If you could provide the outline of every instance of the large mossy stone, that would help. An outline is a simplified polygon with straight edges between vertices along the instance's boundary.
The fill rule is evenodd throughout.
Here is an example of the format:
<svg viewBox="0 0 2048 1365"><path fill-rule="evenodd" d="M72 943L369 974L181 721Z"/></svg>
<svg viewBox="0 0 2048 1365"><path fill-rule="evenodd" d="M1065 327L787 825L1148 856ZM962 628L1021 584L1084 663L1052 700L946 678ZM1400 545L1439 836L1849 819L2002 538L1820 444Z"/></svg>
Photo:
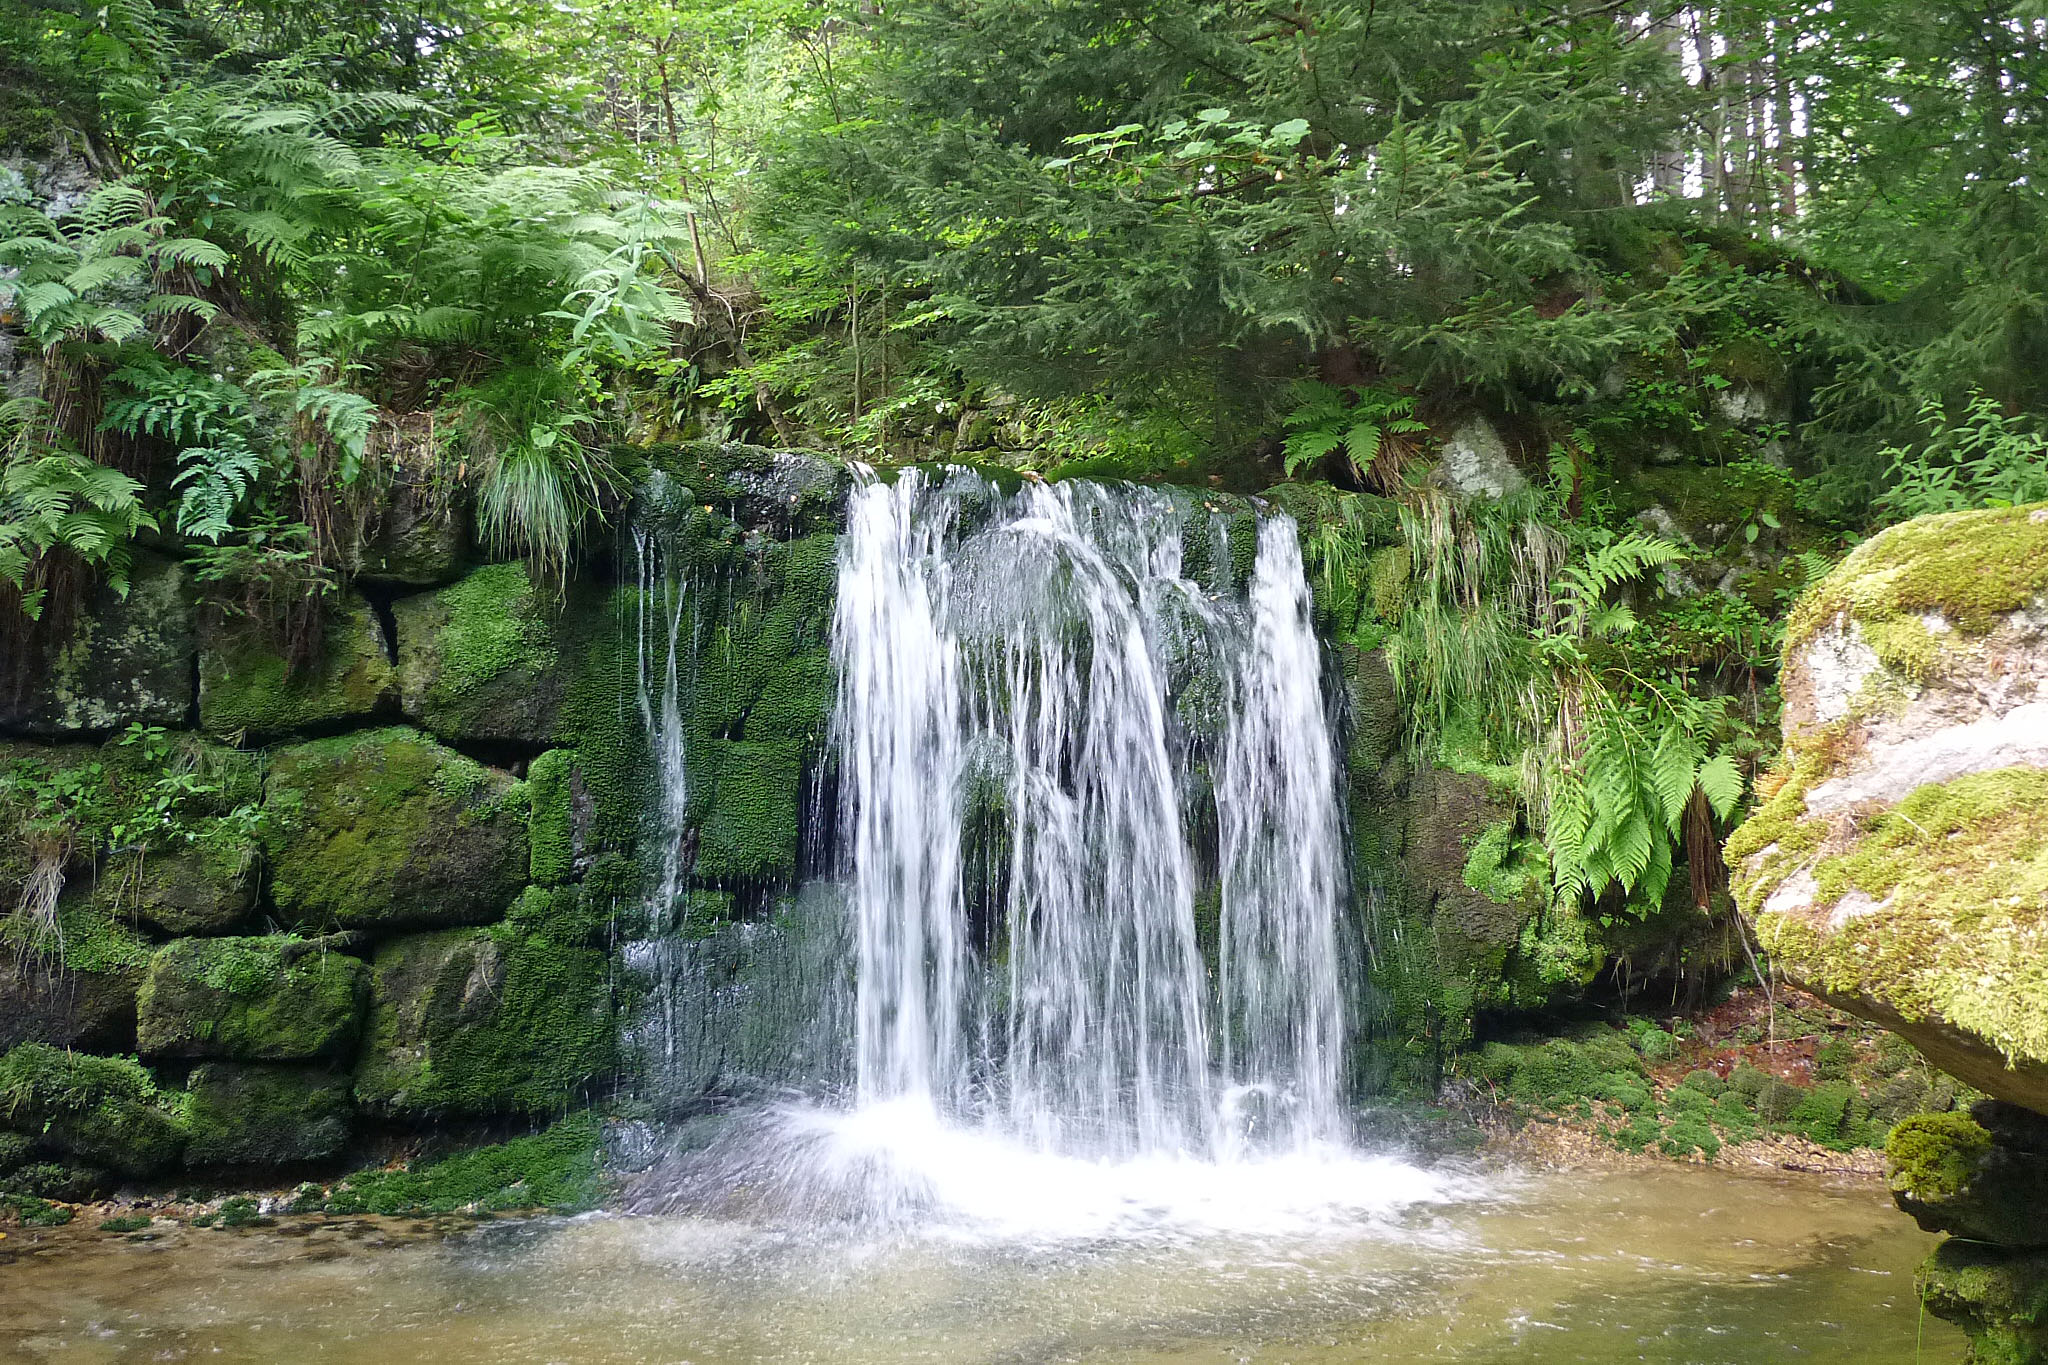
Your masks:
<svg viewBox="0 0 2048 1365"><path fill-rule="evenodd" d="M442 590L404 598L394 604L403 711L411 720L444 739L530 745L547 743L556 733L558 717L581 655L574 637L606 614L603 595L581 588L560 599L534 582L524 563L500 563L479 568Z"/></svg>
<svg viewBox="0 0 2048 1365"><path fill-rule="evenodd" d="M591 949L564 945L510 924L486 929L454 930L403 938L384 944L375 957L371 1023L355 1076L355 1098L364 1109L385 1117L418 1120L440 1116L559 1111L615 1065L615 1026L604 954Z"/></svg>
<svg viewBox="0 0 2048 1365"><path fill-rule="evenodd" d="M347 1075L287 1066L206 1063L194 1069L188 1087L186 1164L191 1167L264 1165L271 1166L323 1160L338 1154L348 1141L353 1115Z"/></svg>
<svg viewBox="0 0 2048 1365"><path fill-rule="evenodd" d="M1885 1143L1891 1189L1896 1203L1927 1231L1945 1231L1995 1245L2022 1248L2048 1248L2048 1116L1996 1101L1983 1101L1970 1112L1914 1115L1894 1126Z"/></svg>
<svg viewBox="0 0 2048 1365"><path fill-rule="evenodd" d="M137 920L169 936L218 935L229 931L247 918L256 904L261 865L260 850L254 840L237 838L189 845L116 859L101 871L93 893L95 901L117 917Z"/></svg>
<svg viewBox="0 0 2048 1365"><path fill-rule="evenodd" d="M397 687L381 626L368 602L351 592L326 612L318 651L307 665L293 670L273 639L241 622L212 623L202 633L199 688L200 722L208 733L266 738L372 718L395 710Z"/></svg>
<svg viewBox="0 0 2048 1365"><path fill-rule="evenodd" d="M69 637L55 645L35 671L25 695L14 705L0 703L0 727L40 735L113 731L133 724L170 727L186 725L194 699L191 661L196 647L196 600L187 572L180 563L153 555L136 555L127 596L118 596L110 587L100 586L77 614Z"/></svg>
<svg viewBox="0 0 2048 1365"><path fill-rule="evenodd" d="M485 767L408 728L389 728L284 748L273 755L266 797L269 826L264 838L273 870L271 894L282 917L300 927L376 928L482 923L498 919L527 880L527 815L523 788L508 775Z"/></svg>
<svg viewBox="0 0 2048 1365"><path fill-rule="evenodd" d="M136 1043L136 999L153 949L144 937L108 913L92 894L67 892L59 900L54 920L46 923L25 915L0 916L0 1050L28 1041L111 1052L132 1051Z"/></svg>
<svg viewBox="0 0 2048 1365"><path fill-rule="evenodd" d="M146 1071L132 1060L87 1055L33 1043L17 1046L0 1059L0 1125L25 1134L47 1149L132 1176L147 1176L177 1161L185 1142L184 1128Z"/></svg>
<svg viewBox="0 0 2048 1365"><path fill-rule="evenodd" d="M137 997L145 972L141 962L100 971L71 970L39 956L24 958L10 951L0 951L0 1051L28 1041L103 1052L131 1052L136 1044Z"/></svg>
<svg viewBox="0 0 2048 1365"><path fill-rule="evenodd" d="M379 505L377 519L361 547L356 569L358 579L404 587L433 587L459 579L471 560L468 508L439 499L431 485L401 481L394 484Z"/></svg>
<svg viewBox="0 0 2048 1365"><path fill-rule="evenodd" d="M1788 622L1783 688L1786 748L1775 772L1758 784L1765 801L1727 843L1734 891L1776 964L1803 987L1910 1040L1943 1071L1998 1098L2048 1112L2048 504L1923 518L1888 529L1859 546L1797 605Z"/></svg>
<svg viewBox="0 0 2048 1365"><path fill-rule="evenodd" d="M1963 1328L1971 1340L1965 1365L2048 1365L2048 1250L2019 1251L1953 1237L1939 1245L1919 1270L1918 1283L1923 1304L1934 1314Z"/></svg>
<svg viewBox="0 0 2048 1365"><path fill-rule="evenodd" d="M138 1046L143 1055L153 1057L283 1061L346 1057L357 1038L365 993L365 963L312 942L280 935L256 938L183 939L164 945L153 957L138 1000Z"/></svg>

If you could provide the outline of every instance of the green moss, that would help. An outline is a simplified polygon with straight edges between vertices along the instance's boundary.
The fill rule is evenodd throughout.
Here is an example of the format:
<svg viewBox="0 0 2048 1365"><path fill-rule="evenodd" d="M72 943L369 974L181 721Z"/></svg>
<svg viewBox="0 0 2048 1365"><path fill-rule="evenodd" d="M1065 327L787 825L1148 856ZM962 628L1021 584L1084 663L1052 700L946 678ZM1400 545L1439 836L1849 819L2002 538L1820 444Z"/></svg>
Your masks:
<svg viewBox="0 0 2048 1365"><path fill-rule="evenodd" d="M1992 1135L1965 1113L1940 1113L1913 1116L1896 1123L1885 1140L1885 1149L1891 1189L1930 1202L1963 1197L1984 1159L1992 1152Z"/></svg>
<svg viewBox="0 0 2048 1365"><path fill-rule="evenodd" d="M1823 905L1860 891L1874 906L1837 927L1830 916L1766 916L1761 925L1765 944L1821 989L1846 994L1871 990L1910 1020L1936 1015L1987 1040L2009 1057L2048 1061L2048 955L2039 950L2048 900L2048 771L2013 767L1920 787L1893 808L1869 818L1853 847L1818 862L1812 870Z"/></svg>
<svg viewBox="0 0 2048 1365"><path fill-rule="evenodd" d="M0 1122L62 1153L130 1175L148 1175L176 1161L186 1139L181 1118L144 1069L133 1060L87 1056L33 1043L20 1045L0 1059Z"/></svg>
<svg viewBox="0 0 2048 1365"><path fill-rule="evenodd" d="M312 663L292 671L276 645L262 633L239 625L216 628L203 641L200 657L200 715L202 728L214 735L271 737L334 722L368 717L396 701L395 677L385 646L381 628L367 603L352 595L327 616L320 647Z"/></svg>
<svg viewBox="0 0 2048 1365"><path fill-rule="evenodd" d="M154 955L138 1001L139 1049L148 1056L283 1061L346 1056L356 1040L365 991L365 966L361 961L288 936L183 940L168 943Z"/></svg>
<svg viewBox="0 0 2048 1365"><path fill-rule="evenodd" d="M73 1211L36 1197L6 1194L0 1194L0 1212L12 1213L24 1226L39 1228L59 1227L70 1223L74 1216Z"/></svg>
<svg viewBox="0 0 2048 1365"><path fill-rule="evenodd" d="M97 900L91 898L66 896L58 906L54 936L41 933L26 916L9 915L0 921L0 943L21 959L59 967L66 971L96 975L118 975L147 966L152 950L147 939L112 916Z"/></svg>
<svg viewBox="0 0 2048 1365"><path fill-rule="evenodd" d="M1730 1142L1738 1143L1750 1140L1759 1132L1756 1118L1752 1110L1739 1093L1731 1091L1724 1094L1714 1101L1711 1118Z"/></svg>
<svg viewBox="0 0 2048 1365"><path fill-rule="evenodd" d="M576 619L602 610L602 600L595 589L579 587L564 600L536 589L524 562L485 565L444 589L400 600L392 609L398 636L398 677L405 713L441 737L532 742L544 741L553 726L565 683L562 665Z"/></svg>
<svg viewBox="0 0 2048 1365"><path fill-rule="evenodd" d="M574 872L574 836L573 781L576 757L573 751L555 748L534 759L528 771L530 810L529 818L530 874L535 882L551 885L570 880Z"/></svg>
<svg viewBox="0 0 2048 1365"><path fill-rule="evenodd" d="M704 749L707 772L694 876L717 883L742 883L765 880L785 880L794 874L800 843L803 788L803 751L794 745L712 741Z"/></svg>
<svg viewBox="0 0 2048 1365"><path fill-rule="evenodd" d="M1658 1144L1664 1154L1675 1157L1682 1157L1697 1153L1711 1162L1721 1149L1721 1142L1708 1121L1702 1114L1688 1113L1677 1117L1667 1124Z"/></svg>
<svg viewBox="0 0 2048 1365"><path fill-rule="evenodd" d="M279 909L296 925L358 927L475 922L496 918L527 880L527 813L511 801L513 781L408 729L395 727L281 749L272 759L266 844L275 869L271 891Z"/></svg>
<svg viewBox="0 0 2048 1365"><path fill-rule="evenodd" d="M540 1133L481 1148L414 1168L360 1172L345 1179L326 1201L330 1211L393 1214L439 1213L459 1210L498 1211L545 1208L566 1214L594 1208L605 1191L599 1163L600 1134L598 1122L587 1114L564 1119Z"/></svg>
<svg viewBox="0 0 2048 1365"><path fill-rule="evenodd" d="M1859 546L1797 605L1787 624L1786 646L1788 657L1824 625L1846 617L1882 636L1884 625L1937 612L1961 635L1981 635L1996 626L2000 619L2048 593L2048 503L2028 506L1924 517L1888 529Z"/></svg>
<svg viewBox="0 0 2048 1365"><path fill-rule="evenodd" d="M278 1165L327 1159L340 1151L348 1139L352 1115L347 1077L325 1072L288 1067L211 1063L195 1068L189 1083L188 1121L190 1140L184 1157L188 1166Z"/></svg>
<svg viewBox="0 0 2048 1365"><path fill-rule="evenodd" d="M616 1032L605 955L505 924L488 929L448 931L399 939L380 947L375 960L371 1027L354 1077L359 1103L386 1116L408 1117L505 1112L543 1113L562 1109L609 1072L616 1062Z"/></svg>
<svg viewBox="0 0 2048 1365"><path fill-rule="evenodd" d="M1953 1237L1939 1245L1920 1269L1917 1282L1925 1305L1934 1313L1963 1327L1970 1337L1969 1365L2039 1365L2048 1359L2048 1250L2016 1251Z"/></svg>
<svg viewBox="0 0 2048 1365"><path fill-rule="evenodd" d="M519 896L507 912L507 923L524 931L564 944L598 944L607 940L612 914L610 899L586 895L583 887L571 885L558 887L530 887Z"/></svg>
<svg viewBox="0 0 2048 1365"><path fill-rule="evenodd" d="M111 1234L125 1234L143 1231L150 1227L155 1220L147 1214L133 1216L118 1216L104 1219L97 1225L100 1232Z"/></svg>

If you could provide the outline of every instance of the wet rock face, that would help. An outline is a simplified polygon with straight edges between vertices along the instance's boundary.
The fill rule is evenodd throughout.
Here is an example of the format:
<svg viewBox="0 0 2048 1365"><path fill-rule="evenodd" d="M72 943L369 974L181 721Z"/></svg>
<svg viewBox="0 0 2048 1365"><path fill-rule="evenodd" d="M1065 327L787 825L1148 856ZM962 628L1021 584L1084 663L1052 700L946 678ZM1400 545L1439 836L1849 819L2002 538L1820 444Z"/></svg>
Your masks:
<svg viewBox="0 0 2048 1365"><path fill-rule="evenodd" d="M138 1047L147 1057L258 1060L305 1060L347 1056L357 1037L363 999L365 968L360 960L303 940L268 938L179 939L159 949L153 958L138 1001Z"/></svg>
<svg viewBox="0 0 2048 1365"><path fill-rule="evenodd" d="M1760 786L1769 799L1728 844L1738 898L1780 966L1806 987L1911 1040L1941 1068L1994 1096L2048 1112L2048 505L1930 517L1890 529L1862 545L1801 604L1789 625L1783 681L1787 751L1778 772Z"/></svg>
<svg viewBox="0 0 2048 1365"><path fill-rule="evenodd" d="M270 740L297 731L368 722L383 712L395 712L397 695L394 670L386 651L382 631L368 602L351 592L329 610L318 651L310 665L291 671L274 643L240 623L210 622L201 635L199 702L201 725L211 735Z"/></svg>
<svg viewBox="0 0 2048 1365"><path fill-rule="evenodd" d="M0 1053L23 1042L40 1042L62 1047L115 1053L133 1051L136 1037L136 1000L144 973L140 966L125 966L102 971L67 970L59 964L22 959L11 953L0 951Z"/></svg>
<svg viewBox="0 0 2048 1365"><path fill-rule="evenodd" d="M266 846L273 868L272 893L279 915L304 928L362 928L482 923L498 918L527 881L527 831L523 792L509 775L487 768L407 728L364 732L280 750L273 756L266 795Z"/></svg>
<svg viewBox="0 0 2048 1365"><path fill-rule="evenodd" d="M137 555L125 599L103 584L82 608L67 640L54 647L16 704L0 704L0 728L41 736L111 732L132 724L171 727L184 725L194 702L192 660L195 649L196 605L189 574L181 564L149 555Z"/></svg>

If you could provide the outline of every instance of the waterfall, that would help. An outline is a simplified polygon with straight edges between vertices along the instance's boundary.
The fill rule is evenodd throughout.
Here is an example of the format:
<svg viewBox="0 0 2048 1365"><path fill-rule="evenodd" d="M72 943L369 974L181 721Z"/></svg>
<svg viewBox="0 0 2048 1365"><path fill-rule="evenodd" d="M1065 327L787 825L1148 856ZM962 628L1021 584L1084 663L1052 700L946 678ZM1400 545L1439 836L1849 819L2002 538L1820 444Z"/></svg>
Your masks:
<svg viewBox="0 0 2048 1365"><path fill-rule="evenodd" d="M1264 519L1247 597L1227 591L1222 521L1169 494L1142 489L1029 483L1007 497L963 470L936 482L914 469L888 483L862 475L841 544L835 638L843 852L856 935L858 1102L909 1106L999 1130L1045 1150L1117 1157L1166 1152L1210 1158L1340 1137L1343 1018L1339 914L1345 892L1335 753L1295 528L1284 515ZM1213 973L1199 929L1203 866L1215 867ZM1213 801L1216 830L1202 835L1204 800ZM1203 574L1185 564L1187 545L1200 546Z"/></svg>

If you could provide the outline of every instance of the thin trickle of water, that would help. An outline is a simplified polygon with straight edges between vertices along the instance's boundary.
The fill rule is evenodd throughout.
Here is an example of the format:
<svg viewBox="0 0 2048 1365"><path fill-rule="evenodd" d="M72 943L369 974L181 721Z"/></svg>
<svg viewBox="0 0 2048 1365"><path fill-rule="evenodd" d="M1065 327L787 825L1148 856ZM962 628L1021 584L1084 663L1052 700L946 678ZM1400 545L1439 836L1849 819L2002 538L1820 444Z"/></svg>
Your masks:
<svg viewBox="0 0 2048 1365"><path fill-rule="evenodd" d="M1344 878L1334 750L1294 523L1276 515L1263 524L1248 603L1209 591L1183 571L1190 510L1165 494L1131 488L1030 484L1006 497L962 471L937 484L913 470L889 484L864 476L854 490L841 556L835 633L843 852L857 940L858 1101L994 1127L1041 1150L1120 1157L1162 1152L1208 1157L1340 1137L1343 1022L1338 918ZM1197 851L1187 816L1209 783L1220 826L1220 956L1214 981L1197 930ZM992 886L970 887L967 830L987 825L1001 832ZM1186 718L1204 687L1222 698L1220 734ZM1221 538L1220 518L1191 534Z"/></svg>

